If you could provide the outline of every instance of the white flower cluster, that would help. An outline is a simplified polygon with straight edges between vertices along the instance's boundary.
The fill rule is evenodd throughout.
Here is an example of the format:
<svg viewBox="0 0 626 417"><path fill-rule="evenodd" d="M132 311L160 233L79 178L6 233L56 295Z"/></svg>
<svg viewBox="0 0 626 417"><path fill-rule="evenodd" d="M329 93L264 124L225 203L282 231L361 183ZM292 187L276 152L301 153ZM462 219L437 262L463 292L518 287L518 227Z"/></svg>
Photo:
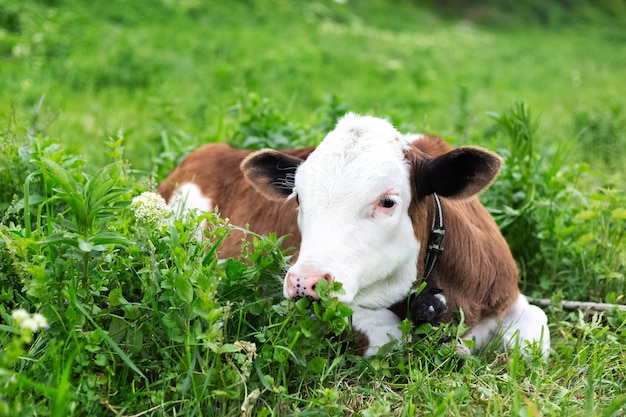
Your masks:
<svg viewBox="0 0 626 417"><path fill-rule="evenodd" d="M153 192L145 192L140 195L133 198L130 206L137 219L146 223L153 224L159 224L170 215L171 211L165 201L160 194Z"/></svg>
<svg viewBox="0 0 626 417"><path fill-rule="evenodd" d="M17 326L22 330L30 330L31 332L35 332L40 329L48 329L49 327L47 320L44 316L38 313L30 314L24 309L19 309L12 312L12 317L15 321L16 326Z"/></svg>

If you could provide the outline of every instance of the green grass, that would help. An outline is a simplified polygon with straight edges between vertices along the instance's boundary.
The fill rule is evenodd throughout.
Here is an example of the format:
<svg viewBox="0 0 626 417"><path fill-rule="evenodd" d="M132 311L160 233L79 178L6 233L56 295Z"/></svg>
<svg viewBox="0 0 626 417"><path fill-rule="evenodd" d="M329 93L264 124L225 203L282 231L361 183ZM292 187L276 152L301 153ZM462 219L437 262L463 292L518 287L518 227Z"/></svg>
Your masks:
<svg viewBox="0 0 626 417"><path fill-rule="evenodd" d="M45 192L37 211L32 213L34 227L3 223L3 347L3 415L68 415L107 415L113 410L125 415L149 411L149 415L238 415L246 397L258 392L255 415L335 415L353 412L360 415L465 415L545 414L550 415L611 415L624 405L624 335L626 316L617 312L589 318L552 309L552 332L556 336L552 358L544 363L539 357L521 357L516 350L510 356L456 357L452 347L437 343L442 334L462 332L462 327L451 326L430 330L424 338L400 351L388 351L370 361L341 352L345 347L328 336L343 332L348 311L327 296L313 306L304 299L295 304L281 301L280 280L285 262L275 239L260 239L246 251L245 263L235 260L217 261L215 250L227 228L210 214L203 216L213 225L206 241L197 244L194 231L202 218L168 224L122 205L131 195L122 191L134 181L118 162L87 179L75 168L73 158L37 139L30 145L32 159L42 172L41 182L34 182L29 193ZM18 306L44 313L51 328L38 332L33 342L29 332L14 330L8 311Z"/></svg>
<svg viewBox="0 0 626 417"><path fill-rule="evenodd" d="M279 415L360 415L364 416L459 415L623 415L626 404L625 354L626 312L615 309L602 314L563 311L558 301L565 295L624 302L623 264L624 194L604 192L607 196L589 207L577 199L595 198L576 189L573 179L586 173L575 165L541 165L535 152L531 110L522 105L498 116L498 123L508 130L507 167L493 191L483 197L489 207L495 211L512 244L540 247L539 252L520 256L536 291L555 294L549 311L553 348L549 359L512 350L506 355L492 351L469 357L454 354L454 345L440 343L445 336L463 334L463 323L416 329L404 322L405 334L415 338L401 349L385 348L370 361L350 354L350 339L342 340L351 311L328 296L328 288L320 288L320 302L282 300L281 281L289 256L277 249L282 239L261 236L242 248L241 259L218 260L219 244L231 228L211 212L184 220L166 221L151 201L133 198L155 184L138 180L132 166L121 157L124 139L108 142L107 165L88 175L80 158L59 147L50 139L7 134L2 140L9 157L4 177L23 185L24 198L12 201L0 224L0 345L3 354L0 358L0 416L53 415L242 415ZM245 112L240 131L266 125L266 141L292 128L267 102ZM50 327L33 332L10 316L19 308L45 315ZM196 242L196 231L203 219L210 223L207 239ZM612 249L587 251L589 238ZM519 196L520 182L532 197ZM577 221L576 230L562 228ZM540 185L553 174L549 187ZM332 123L324 116L319 125Z"/></svg>
<svg viewBox="0 0 626 417"><path fill-rule="evenodd" d="M624 31L619 20L547 28L509 16L490 26L452 19L406 1L292 2L285 1L179 2L82 2L77 0L7 1L0 4L0 163L0 416L79 416L144 415L227 416L252 415L623 416L626 412L626 314L615 309L601 314L564 311L558 302L563 298L624 303L626 200L623 184L626 110L623 94ZM548 309L553 350L548 360L514 351L462 357L440 339L465 331L462 322L418 330L403 324L415 340L397 351L390 347L369 361L349 353L349 341L341 339L351 312L322 290L321 302L283 301L280 282L290 254L279 251L280 237L259 237L243 248L240 259L218 260L219 244L231 227L212 214L163 223L132 198L152 189L188 152L206 141L223 140L245 148L296 146L317 143L347 109L390 117L402 130L434 131L456 144L479 144L496 150L506 159L500 178L481 198L499 223L519 263L524 293L554 300ZM33 331L11 315L19 308L46 316L49 328ZM193 238L202 219L211 225L203 243Z"/></svg>
<svg viewBox="0 0 626 417"><path fill-rule="evenodd" d="M277 103L292 121L309 125L328 93L345 98L353 110L395 116L412 129L430 131L459 140L484 143L484 131L490 122L484 113L509 107L518 101L527 102L542 115L542 129L551 144L571 140L599 114L614 111L614 122L623 127L625 115L623 94L624 30L618 23L545 29L533 24L494 29L462 21L450 21L408 2L358 1L341 4L330 2L179 2L149 3L116 1L97 4L73 0L46 3L9 1L1 10L17 23L0 28L0 53L4 59L0 74L0 113L25 129L33 109L45 94L45 100L39 124L43 126L48 118L55 120L46 131L97 164L103 163L99 150L105 140L123 130L128 138L127 155L137 168L151 168L151 156L158 154L163 132L182 135L187 143L229 139L229 129L222 122L230 107L253 90ZM614 149L626 140L620 135ZM589 154L577 148L579 158Z"/></svg>

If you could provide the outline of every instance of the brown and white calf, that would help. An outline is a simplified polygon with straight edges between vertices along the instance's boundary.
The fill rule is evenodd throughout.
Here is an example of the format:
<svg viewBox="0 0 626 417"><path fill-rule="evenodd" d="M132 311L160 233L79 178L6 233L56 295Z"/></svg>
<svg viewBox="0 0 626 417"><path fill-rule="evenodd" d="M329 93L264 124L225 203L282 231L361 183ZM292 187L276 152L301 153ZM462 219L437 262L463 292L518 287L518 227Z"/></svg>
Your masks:
<svg viewBox="0 0 626 417"><path fill-rule="evenodd" d="M348 113L316 148L284 151L265 150L253 153L235 150L224 144L206 145L190 154L158 189L171 206L209 210L215 206L234 224L250 227L252 231L263 234L274 232L294 235L287 243L299 247L297 259L287 272L284 283L284 293L287 298L316 297L315 286L322 279L340 282L344 291L336 297L354 310L353 327L367 337L369 345L364 355L370 356L391 339L401 340L400 319L390 308L406 301L417 279L423 276L428 241L438 208L435 196L440 196L440 207L445 224L445 250L439 255L429 280L443 289L449 308L446 319L452 320L460 308L470 329L463 337L474 340L477 348L500 336L502 346L534 344L547 356L550 344L546 315L540 308L529 304L518 288L518 272L510 251L494 220L476 197L497 175L501 161L496 154L474 147L452 148L438 137L400 134L387 120ZM240 237L233 237L223 246L222 257L239 254Z"/></svg>

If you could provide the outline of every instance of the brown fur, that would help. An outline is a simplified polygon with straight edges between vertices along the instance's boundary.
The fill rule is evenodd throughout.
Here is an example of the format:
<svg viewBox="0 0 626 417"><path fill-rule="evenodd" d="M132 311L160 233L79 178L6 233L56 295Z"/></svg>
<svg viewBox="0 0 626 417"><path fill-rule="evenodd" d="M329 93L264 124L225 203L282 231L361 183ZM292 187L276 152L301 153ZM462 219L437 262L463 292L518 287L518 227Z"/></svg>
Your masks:
<svg viewBox="0 0 626 417"><path fill-rule="evenodd" d="M483 318L497 316L508 309L518 297L518 271L511 252L494 219L476 197L460 200L441 197L446 233L444 249L435 266L431 280L437 285L442 287L449 304L448 320L451 320L458 309L462 309L465 316L465 323L471 326L476 324ZM418 272L422 273L427 247L428 235L434 221L435 207L432 196L420 197L414 195L409 210L417 239L423 242L418 261ZM412 162L413 167L420 167L418 160L445 154L453 149L438 137L430 136L413 143L414 148L407 156Z"/></svg>
<svg viewBox="0 0 626 417"><path fill-rule="evenodd" d="M211 199L212 204L217 207L222 216L229 219L232 224L243 227L248 225L251 231L263 235L275 232L279 236L291 234L292 236L286 239L284 247L299 247L300 235L297 225L296 203L294 201L282 202L269 201L259 194L244 178L240 170L240 164L252 151L236 150L225 144L217 143L205 145L194 151L158 186L158 192L169 202L177 186L190 182L196 184L205 196ZM221 257L232 257L240 254L243 235L239 232L233 232L220 249ZM305 158L312 152L313 148L283 151L289 155Z"/></svg>

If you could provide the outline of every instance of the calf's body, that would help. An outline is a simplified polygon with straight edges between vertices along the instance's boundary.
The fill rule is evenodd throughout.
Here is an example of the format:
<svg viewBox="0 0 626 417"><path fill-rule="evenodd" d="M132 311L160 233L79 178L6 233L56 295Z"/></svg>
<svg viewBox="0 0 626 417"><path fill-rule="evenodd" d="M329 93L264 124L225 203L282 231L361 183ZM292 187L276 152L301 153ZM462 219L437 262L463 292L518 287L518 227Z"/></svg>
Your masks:
<svg viewBox="0 0 626 417"><path fill-rule="evenodd" d="M449 304L448 320L461 308L470 330L465 337L475 339L478 348L489 342L497 335L502 337L504 347L516 343L539 343L544 355L550 349L546 315L539 308L529 305L517 288L518 273L509 249L494 220L475 196L491 183L499 170L500 158L488 151L471 147L453 148L435 136L403 135L382 119L348 114L316 149L249 152L235 150L225 145L206 145L193 153L160 185L159 191L171 205L211 210L215 206L234 224L245 226L258 233L293 234L289 243L298 248L297 260L286 273L284 288L286 298L316 297L315 286L321 279L341 282L344 292L336 296L354 310L353 325L366 336L369 343L366 356L372 355L392 338L400 339L399 318L389 307L404 302L423 272L428 239L435 217L434 193L439 195L446 229L445 249L437 261L429 281L442 287ZM224 257L239 253L239 240L231 238L222 249Z"/></svg>

